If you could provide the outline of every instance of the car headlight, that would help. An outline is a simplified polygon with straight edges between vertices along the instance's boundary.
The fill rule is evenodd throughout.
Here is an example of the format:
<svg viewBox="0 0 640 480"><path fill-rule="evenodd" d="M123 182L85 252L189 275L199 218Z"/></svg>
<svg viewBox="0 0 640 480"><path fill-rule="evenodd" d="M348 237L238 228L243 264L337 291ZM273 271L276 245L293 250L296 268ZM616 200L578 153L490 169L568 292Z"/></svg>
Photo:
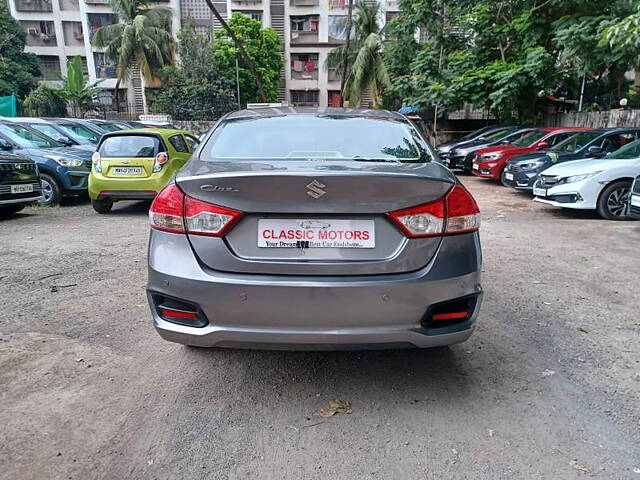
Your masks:
<svg viewBox="0 0 640 480"><path fill-rule="evenodd" d="M80 159L71 159L59 156L53 155L45 155L45 157L53 160L63 166L72 167L78 167L83 165L84 161Z"/></svg>
<svg viewBox="0 0 640 480"><path fill-rule="evenodd" d="M572 183L582 181L592 177L602 172L600 171L595 171L597 172L592 172L587 174L572 176L566 177L564 181L566 183Z"/></svg>
<svg viewBox="0 0 640 480"><path fill-rule="evenodd" d="M502 157L503 155L503 153L494 153L492 154L483 155L480 157L480 161L489 161L496 160Z"/></svg>
<svg viewBox="0 0 640 480"><path fill-rule="evenodd" d="M546 162L543 160L535 160L529 162L523 163L519 163L518 165L520 169L525 170L531 170L539 168L545 165Z"/></svg>

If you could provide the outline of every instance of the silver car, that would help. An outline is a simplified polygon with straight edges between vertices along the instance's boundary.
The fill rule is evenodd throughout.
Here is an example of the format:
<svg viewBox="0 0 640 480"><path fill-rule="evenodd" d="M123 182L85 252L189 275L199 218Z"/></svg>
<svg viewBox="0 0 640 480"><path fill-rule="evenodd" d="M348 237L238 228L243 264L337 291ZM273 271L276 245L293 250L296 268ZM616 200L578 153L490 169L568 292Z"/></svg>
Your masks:
<svg viewBox="0 0 640 480"><path fill-rule="evenodd" d="M301 349L330 349L432 347L464 342L472 333L481 302L480 269L479 212L476 202L450 171L435 160L436 156L407 118L388 111L323 108L270 108L232 112L220 120L173 182L157 196L150 209L149 273L147 291L156 329L165 340L196 346Z"/></svg>

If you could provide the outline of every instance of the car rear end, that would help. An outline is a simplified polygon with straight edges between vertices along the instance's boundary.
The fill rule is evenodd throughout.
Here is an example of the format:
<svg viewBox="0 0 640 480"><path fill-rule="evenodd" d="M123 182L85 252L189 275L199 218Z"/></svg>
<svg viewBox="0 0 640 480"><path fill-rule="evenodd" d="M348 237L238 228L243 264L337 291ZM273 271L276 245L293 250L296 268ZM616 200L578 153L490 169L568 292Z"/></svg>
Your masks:
<svg viewBox="0 0 640 480"><path fill-rule="evenodd" d="M137 200L153 199L175 174L175 170L168 168L170 158L168 146L160 134L146 129L104 134L93 157L93 166L89 182L89 195L92 200L102 201Z"/></svg>
<svg viewBox="0 0 640 480"><path fill-rule="evenodd" d="M388 152L404 156L403 144L391 140L389 130L412 131L412 127L389 113L389 118L346 116L335 120L307 114L257 119L254 113L238 113L224 121L176 178L155 200L150 211L150 225L148 297L157 331L167 340L200 346L307 349L425 347L462 342L472 333L481 298L480 275L479 211L474 200L447 169L435 161L393 161L390 154L376 159L354 139L389 136ZM352 147L347 159L335 159L337 136ZM421 146L421 157L431 152L416 132L410 140ZM368 142L382 144L380 138ZM250 137L252 142L237 142Z"/></svg>
<svg viewBox="0 0 640 480"><path fill-rule="evenodd" d="M0 154L0 212L17 211L24 206L40 200L42 195L39 175L37 167L34 161L21 156L5 154Z"/></svg>

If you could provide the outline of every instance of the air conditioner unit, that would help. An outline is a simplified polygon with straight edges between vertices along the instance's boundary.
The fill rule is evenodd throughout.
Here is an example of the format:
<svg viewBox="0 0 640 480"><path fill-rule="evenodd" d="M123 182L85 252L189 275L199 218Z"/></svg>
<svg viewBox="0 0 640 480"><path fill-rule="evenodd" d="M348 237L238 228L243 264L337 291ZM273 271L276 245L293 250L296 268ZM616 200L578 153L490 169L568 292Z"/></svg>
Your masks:
<svg viewBox="0 0 640 480"><path fill-rule="evenodd" d="M29 28L27 28L27 33L30 35L39 35L40 33L39 29L31 27Z"/></svg>
<svg viewBox="0 0 640 480"><path fill-rule="evenodd" d="M40 36L41 40L44 42L49 42L50 40L50 36L48 34L42 33Z"/></svg>

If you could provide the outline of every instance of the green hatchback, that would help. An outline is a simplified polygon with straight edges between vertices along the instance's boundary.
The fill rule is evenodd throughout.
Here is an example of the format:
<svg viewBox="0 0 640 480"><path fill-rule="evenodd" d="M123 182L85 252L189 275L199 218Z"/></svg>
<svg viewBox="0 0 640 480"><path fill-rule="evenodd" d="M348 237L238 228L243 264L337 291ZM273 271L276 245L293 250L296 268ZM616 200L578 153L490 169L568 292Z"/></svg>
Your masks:
<svg viewBox="0 0 640 480"><path fill-rule="evenodd" d="M111 132L103 135L97 149L92 158L92 168L88 184L88 190L94 210L99 213L108 213L116 200L138 200L153 199L175 175L186 162L197 147L199 140L189 132L172 129L135 129Z"/></svg>

